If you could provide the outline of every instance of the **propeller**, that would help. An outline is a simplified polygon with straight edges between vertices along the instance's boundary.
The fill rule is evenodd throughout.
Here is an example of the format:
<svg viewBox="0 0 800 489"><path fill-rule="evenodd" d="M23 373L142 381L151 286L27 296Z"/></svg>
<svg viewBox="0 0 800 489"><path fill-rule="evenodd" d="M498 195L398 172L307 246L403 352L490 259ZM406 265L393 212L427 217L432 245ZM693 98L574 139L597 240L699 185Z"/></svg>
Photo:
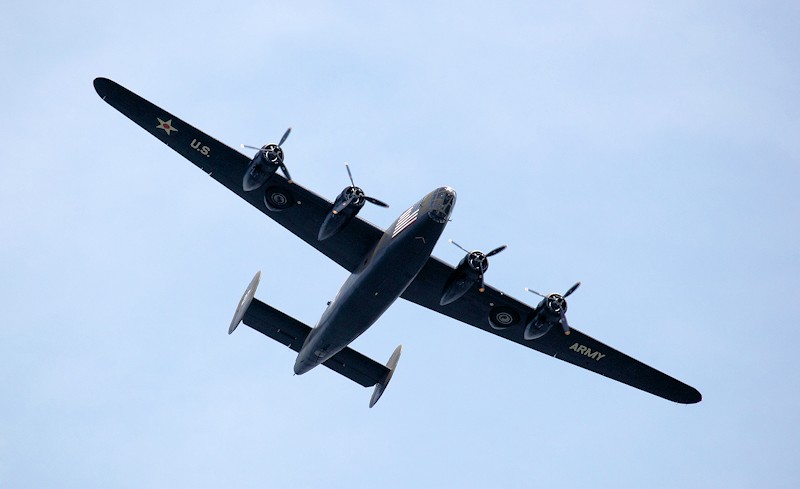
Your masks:
<svg viewBox="0 0 800 489"><path fill-rule="evenodd" d="M352 186L346 189L347 197L343 202L339 204L332 210L333 214L337 214L352 203L356 203L357 206L362 200L388 209L389 205L374 197L366 196L361 188L355 186L353 177L348 163L344 162Z"/></svg>
<svg viewBox="0 0 800 489"><path fill-rule="evenodd" d="M581 284L582 283L578 282L571 287L567 291L563 296L565 298L572 294Z"/></svg>
<svg viewBox="0 0 800 489"><path fill-rule="evenodd" d="M254 149L259 151L263 151L265 157L269 162L279 166L290 184L292 180L287 168L283 161L284 155L281 147L288 137L292 130L290 126L282 136L278 144L269 144L259 147L261 148L243 144L239 145L243 148Z"/></svg>
<svg viewBox="0 0 800 489"><path fill-rule="evenodd" d="M484 253L478 250L472 251L467 250L453 240L451 239L448 241L463 251L467 253L467 262L472 269L479 274L480 285L479 286L479 292L484 292L484 274L489 268L488 258L497 254L507 248L507 245L503 245L487 253Z"/></svg>
<svg viewBox="0 0 800 489"><path fill-rule="evenodd" d="M525 290L546 299L548 308L552 311L559 314L560 318L559 321L564 331L565 335L570 335L570 329L565 313L567 308L566 296L567 297L577 290L581 283L577 282L562 295L561 294L553 293L546 295L540 293L529 288L525 288Z"/></svg>
<svg viewBox="0 0 800 489"><path fill-rule="evenodd" d="M285 132L280 140L278 144L278 147L282 146L282 145L286 140L291 132L291 127L289 127Z"/></svg>

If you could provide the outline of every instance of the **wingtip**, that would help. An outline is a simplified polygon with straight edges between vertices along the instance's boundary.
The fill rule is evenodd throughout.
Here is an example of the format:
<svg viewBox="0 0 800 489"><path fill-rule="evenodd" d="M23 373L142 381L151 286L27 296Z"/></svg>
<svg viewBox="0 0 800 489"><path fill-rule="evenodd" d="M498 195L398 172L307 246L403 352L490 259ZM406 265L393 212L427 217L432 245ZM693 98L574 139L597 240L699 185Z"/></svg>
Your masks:
<svg viewBox="0 0 800 489"><path fill-rule="evenodd" d="M692 388L693 392L689 402L686 404L695 404L701 402L703 398L702 394L696 389Z"/></svg>
<svg viewBox="0 0 800 489"><path fill-rule="evenodd" d="M692 404L696 404L702 401L702 394L696 389L692 387L687 385L687 387L681 395L673 397L674 398L670 399L677 403L689 405Z"/></svg>
<svg viewBox="0 0 800 489"><path fill-rule="evenodd" d="M102 77L98 77L93 80L93 85L96 91L101 98L105 99L109 87L113 82L106 78Z"/></svg>

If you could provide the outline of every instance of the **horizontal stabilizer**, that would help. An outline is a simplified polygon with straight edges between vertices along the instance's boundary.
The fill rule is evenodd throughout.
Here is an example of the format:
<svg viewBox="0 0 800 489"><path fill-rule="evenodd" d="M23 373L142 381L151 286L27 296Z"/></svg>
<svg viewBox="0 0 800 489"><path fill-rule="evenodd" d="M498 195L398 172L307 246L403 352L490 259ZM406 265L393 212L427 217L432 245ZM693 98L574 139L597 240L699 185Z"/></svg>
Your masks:
<svg viewBox="0 0 800 489"><path fill-rule="evenodd" d="M310 327L280 311L258 300L253 298L244 312L243 317L244 324L287 346L295 352L299 352L311 330ZM365 387L370 387L380 383L386 384L391 377L392 370L350 348L347 347L323 363L323 365Z"/></svg>

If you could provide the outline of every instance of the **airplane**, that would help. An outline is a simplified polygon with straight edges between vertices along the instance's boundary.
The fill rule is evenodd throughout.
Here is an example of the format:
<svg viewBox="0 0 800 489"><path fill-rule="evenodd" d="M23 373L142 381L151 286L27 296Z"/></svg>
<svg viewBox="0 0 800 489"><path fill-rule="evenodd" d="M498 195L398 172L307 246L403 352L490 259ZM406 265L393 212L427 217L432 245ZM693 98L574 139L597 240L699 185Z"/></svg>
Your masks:
<svg viewBox="0 0 800 489"><path fill-rule="evenodd" d="M486 253L478 250L470 251L452 242L467 253L455 268L431 254L452 214L456 199L456 190L446 186L435 188L401 213L384 231L357 216L367 201L386 208L386 203L366 195L354 182L348 165L350 184L332 202L292 180L285 164L283 147L292 128L288 129L278 143L248 148L258 150L251 159L113 81L100 77L93 81L99 97L250 204L351 273L313 328L254 298L262 272L256 273L238 304L228 331L230 335L241 322L297 352L294 372L301 375L321 364L365 387L375 387L369 404L372 408L384 392L396 368L402 347L398 346L384 366L348 346L378 320L399 297L537 351L677 403L690 404L702 401L700 391L596 340L567 324L567 297L579 287L578 282L563 294L543 294L527 289L542 298L534 308L485 283L488 258L506 249L504 245Z"/></svg>

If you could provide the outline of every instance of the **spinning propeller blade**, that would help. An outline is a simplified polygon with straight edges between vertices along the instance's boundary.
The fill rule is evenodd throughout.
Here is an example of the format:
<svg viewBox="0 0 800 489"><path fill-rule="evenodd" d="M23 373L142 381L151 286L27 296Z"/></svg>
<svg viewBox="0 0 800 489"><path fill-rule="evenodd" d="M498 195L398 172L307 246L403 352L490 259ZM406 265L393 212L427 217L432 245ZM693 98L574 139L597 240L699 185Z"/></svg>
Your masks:
<svg viewBox="0 0 800 489"><path fill-rule="evenodd" d="M487 258L495 255L507 248L507 245L503 245L493 250L486 254L486 256Z"/></svg>
<svg viewBox="0 0 800 489"><path fill-rule="evenodd" d="M376 198L364 195L363 190L356 186L348 163L344 162L351 184L351 188L353 189L352 195L344 202L333 209L333 213L336 214L342 210L355 200L362 198L366 201L384 208L388 208L389 205Z"/></svg>
<svg viewBox="0 0 800 489"><path fill-rule="evenodd" d="M285 132L280 141L278 144L279 148L285 142L291 132L292 128L290 126Z"/></svg>
<svg viewBox="0 0 800 489"><path fill-rule="evenodd" d="M544 298L546 298L548 297L538 292L526 287L524 290Z"/></svg>
<svg viewBox="0 0 800 489"><path fill-rule="evenodd" d="M277 145L279 147L283 146L282 145L286 140L291 132L291 127L289 127L285 132ZM240 144L240 147L243 148L259 150L260 151L264 149L264 147L256 147L249 145L244 144Z"/></svg>
<svg viewBox="0 0 800 489"><path fill-rule="evenodd" d="M347 162L344 162L349 178L351 182L351 186L354 187L355 187L354 180L351 171Z"/></svg>
<svg viewBox="0 0 800 489"><path fill-rule="evenodd" d="M563 296L565 298L569 296L571 294L580 286L581 282L578 282L572 286Z"/></svg>
<svg viewBox="0 0 800 489"><path fill-rule="evenodd" d="M287 168L283 162L282 157L280 160L280 167L287 179L288 183L293 183L292 179L289 173ZM290 134L292 129L290 126L285 132L277 145L279 149L286 140Z"/></svg>
<svg viewBox="0 0 800 489"><path fill-rule="evenodd" d="M289 183L293 183L292 179L285 164L281 162L280 167L285 176L286 176L288 184Z"/></svg>
<svg viewBox="0 0 800 489"><path fill-rule="evenodd" d="M568 324L564 309L561 309L560 314L561 317L560 322L563 329L565 335L570 335L571 332Z"/></svg>
<svg viewBox="0 0 800 489"><path fill-rule="evenodd" d="M457 247L463 251L467 253L471 253L453 240L449 238L449 242Z"/></svg>
<svg viewBox="0 0 800 489"><path fill-rule="evenodd" d="M371 203L388 209L389 205L373 197L365 196L364 197L365 200Z"/></svg>

